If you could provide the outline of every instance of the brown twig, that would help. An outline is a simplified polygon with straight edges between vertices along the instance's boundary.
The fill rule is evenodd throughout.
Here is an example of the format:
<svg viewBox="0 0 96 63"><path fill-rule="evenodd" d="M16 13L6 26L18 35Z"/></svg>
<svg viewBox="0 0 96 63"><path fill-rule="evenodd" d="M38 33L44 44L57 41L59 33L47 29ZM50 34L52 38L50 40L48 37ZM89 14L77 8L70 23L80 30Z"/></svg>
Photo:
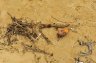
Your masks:
<svg viewBox="0 0 96 63"><path fill-rule="evenodd" d="M41 24L41 27L39 28L53 28L51 27L56 28L64 28L69 26L71 24L65 23L61 24L55 23L51 24Z"/></svg>
<svg viewBox="0 0 96 63"><path fill-rule="evenodd" d="M42 34L40 35L45 39L48 44L52 44L52 43L43 33L41 29L38 31Z"/></svg>
<svg viewBox="0 0 96 63"><path fill-rule="evenodd" d="M53 53L49 53L45 51L40 49L37 47L36 46L36 45L31 46L23 44L24 48L28 50L32 50L31 51L43 54L53 56Z"/></svg>

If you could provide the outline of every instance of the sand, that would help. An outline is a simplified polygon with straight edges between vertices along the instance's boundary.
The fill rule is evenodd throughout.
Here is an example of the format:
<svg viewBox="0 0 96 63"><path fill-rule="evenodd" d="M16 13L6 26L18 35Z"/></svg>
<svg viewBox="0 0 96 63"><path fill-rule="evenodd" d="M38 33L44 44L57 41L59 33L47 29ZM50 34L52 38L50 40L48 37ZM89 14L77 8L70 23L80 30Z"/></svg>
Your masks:
<svg viewBox="0 0 96 63"><path fill-rule="evenodd" d="M87 40L83 37L88 37L88 40L91 40L96 41L96 1L94 0L0 0L0 26L3 27L3 26L6 27L10 22L11 24L11 19L9 15L6 13L10 13L13 17L14 16L18 18L22 18L35 21L41 21L43 23L64 23L62 22L72 23L72 29L74 30L70 30L70 32L62 39L58 41L56 38L56 30L54 29L53 28L44 30L44 32L49 39L51 40L54 45L47 45L44 39L40 39L37 43L40 48L45 50L49 52L53 52L54 56L54 58L55 60L51 63L75 63L74 58L77 57L78 57L79 52L83 50L82 49L87 48L79 46L77 42L78 39L83 40ZM36 60L34 58L34 54L31 52L27 52L23 54L22 52L15 52L17 51L10 52L10 50L8 51L4 50L0 50L0 63L36 63ZM41 58L38 63L47 63L45 59L45 55L37 53L36 54L37 56L35 57L39 57ZM95 61L96 61L95 52L96 54L96 48L95 46L92 55L88 56L88 58L90 58ZM23 37L20 37L20 42L28 42L28 40ZM20 44L16 46L13 47L20 48ZM53 60L52 58L49 58L48 59L50 62L50 59ZM58 20L53 19L55 18L58 19ZM20 51L23 49L21 47L21 49ZM1 38L0 41L2 41ZM76 25L78 26L73 26ZM76 31L78 32L73 32ZM53 16L54 18L52 18Z"/></svg>

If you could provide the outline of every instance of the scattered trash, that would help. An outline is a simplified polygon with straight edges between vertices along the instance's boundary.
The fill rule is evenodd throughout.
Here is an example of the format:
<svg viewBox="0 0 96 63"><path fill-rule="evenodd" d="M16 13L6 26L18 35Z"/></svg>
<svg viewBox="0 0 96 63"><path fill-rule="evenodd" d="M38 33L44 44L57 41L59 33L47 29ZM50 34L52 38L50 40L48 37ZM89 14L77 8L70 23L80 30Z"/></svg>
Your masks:
<svg viewBox="0 0 96 63"><path fill-rule="evenodd" d="M60 38L61 38L67 35L69 31L69 29L67 28L58 28L57 37Z"/></svg>
<svg viewBox="0 0 96 63"><path fill-rule="evenodd" d="M78 32L72 27L68 27L71 25L68 23L61 23L63 24L57 23L46 24L39 22L34 23L36 22L27 23L29 22L24 22L24 20L22 19L18 19L14 17L12 17L8 12L8 14L11 18L12 19L12 23L9 24L7 28L4 36L7 40L8 44L7 45L9 46L13 44L13 42L18 41L16 38L12 40L12 37L15 36L19 35L24 36L24 37L29 39L32 43L33 44L27 45L23 43L22 42L22 46L23 46L25 50L30 51L32 51L36 53L39 53L50 56L53 56L53 53L50 53L38 48L37 46L36 48L35 42L42 36L45 41L46 39L47 44L52 44L51 40L44 34L42 30L48 28L55 28L57 32L57 38L60 38L58 39L62 38L68 34L71 29L73 32ZM86 46L88 49L88 51L82 52L81 50L80 54L84 56L91 55L93 51L93 46L94 46L96 42L94 41L87 41L87 42L80 40L78 40L79 45L82 46ZM85 63L79 59L81 58L73 58L75 59L75 63ZM3 42L2 44L5 46L5 45ZM37 58L38 60L41 58ZM51 63L53 61L49 62Z"/></svg>
<svg viewBox="0 0 96 63"><path fill-rule="evenodd" d="M75 62L76 63L96 63L96 60L95 62L92 58L88 57L82 57L82 59L81 61L81 57L77 57L79 58L74 58Z"/></svg>
<svg viewBox="0 0 96 63"><path fill-rule="evenodd" d="M42 33L42 29L49 28L53 28L51 27L58 29L58 34L57 32L58 38L64 37L69 31L67 28L64 27L67 27L71 24L66 23L60 24L56 23L50 24L44 24L40 22L35 23L33 22L29 23L25 22L22 22L25 20L14 18L16 17L12 17L8 12L8 14L11 18L12 19L12 23L8 25L7 30L5 35L6 39L7 37L8 45L12 44L11 40L12 42L11 37L14 35L20 35L25 37L29 39L33 42L34 42L41 36L45 39L48 44L50 43L51 44L53 43ZM62 27L63 30L61 30Z"/></svg>
<svg viewBox="0 0 96 63"><path fill-rule="evenodd" d="M87 56L85 55L91 55L93 51L93 46L95 46L96 42L95 41L91 41L85 42L81 40L78 40L79 45L82 46L87 46L88 50L87 52L81 52L80 51L81 55Z"/></svg>
<svg viewBox="0 0 96 63"><path fill-rule="evenodd" d="M85 63L79 59L81 58L74 58L75 62L76 63Z"/></svg>

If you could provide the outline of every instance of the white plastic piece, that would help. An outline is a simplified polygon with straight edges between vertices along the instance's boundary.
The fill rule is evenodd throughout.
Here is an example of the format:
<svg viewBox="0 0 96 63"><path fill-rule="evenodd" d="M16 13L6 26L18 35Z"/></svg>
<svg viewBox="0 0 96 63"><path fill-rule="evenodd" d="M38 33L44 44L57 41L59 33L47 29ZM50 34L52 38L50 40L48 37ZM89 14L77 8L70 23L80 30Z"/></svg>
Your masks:
<svg viewBox="0 0 96 63"><path fill-rule="evenodd" d="M81 61L78 62L77 60L76 63L85 63Z"/></svg>
<svg viewBox="0 0 96 63"><path fill-rule="evenodd" d="M81 61L82 62L77 62L80 63L85 63Z"/></svg>

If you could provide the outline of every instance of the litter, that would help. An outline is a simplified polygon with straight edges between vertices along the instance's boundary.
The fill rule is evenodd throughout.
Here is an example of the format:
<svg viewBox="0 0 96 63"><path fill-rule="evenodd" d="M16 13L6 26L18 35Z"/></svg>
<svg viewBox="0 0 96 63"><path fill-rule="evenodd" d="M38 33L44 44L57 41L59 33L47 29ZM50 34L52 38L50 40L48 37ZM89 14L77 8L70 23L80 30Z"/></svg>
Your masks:
<svg viewBox="0 0 96 63"><path fill-rule="evenodd" d="M75 63L85 63L82 61L80 61L80 58L73 58L75 59Z"/></svg>
<svg viewBox="0 0 96 63"><path fill-rule="evenodd" d="M20 35L25 37L29 39L33 42L35 42L38 38L39 40L40 35L41 36L45 39L48 44L50 43L51 44L53 43L45 36L46 35L42 33L42 29L48 28L52 28L52 27L56 29L58 29L58 31L57 36L58 34L58 37L62 36L63 38L64 36L65 35L70 31L64 27L67 27L71 24L66 23L60 24L56 23L50 24L44 24L40 22L35 23L33 22L29 23L25 22L22 22L25 20L14 18L16 17L12 17L8 12L8 14L11 18L12 19L12 23L8 25L5 35L6 39L7 37L8 45L12 44L11 40L12 42L11 37L14 35ZM60 32L62 33L59 32L61 31L62 31L63 30L61 30L59 30L61 28L64 28L63 31L63 32L64 33Z"/></svg>
<svg viewBox="0 0 96 63"><path fill-rule="evenodd" d="M96 42L92 41L85 42L81 40L78 40L79 45L83 46L87 46L88 50L87 52L81 52L80 51L81 55L87 56L85 55L91 55L93 51L93 47L96 43Z"/></svg>

